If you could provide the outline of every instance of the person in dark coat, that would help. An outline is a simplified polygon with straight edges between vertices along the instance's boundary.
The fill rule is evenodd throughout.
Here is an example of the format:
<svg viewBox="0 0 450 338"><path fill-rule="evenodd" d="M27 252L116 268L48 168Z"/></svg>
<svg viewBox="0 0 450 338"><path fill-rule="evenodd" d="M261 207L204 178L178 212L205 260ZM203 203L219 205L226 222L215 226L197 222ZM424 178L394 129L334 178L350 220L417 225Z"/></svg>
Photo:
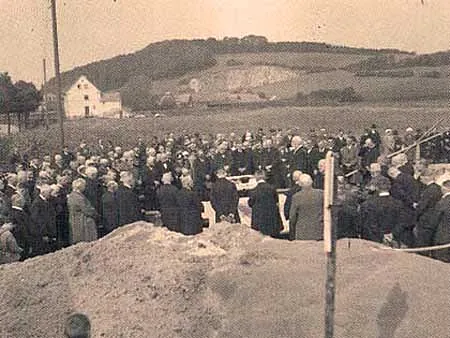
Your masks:
<svg viewBox="0 0 450 338"><path fill-rule="evenodd" d="M276 188L281 188L285 186L285 178L282 173L281 166L281 155L279 150L273 147L273 143L271 139L268 139L263 142L263 149L261 153L260 159L260 163L261 169L266 172L267 182Z"/></svg>
<svg viewBox="0 0 450 338"><path fill-rule="evenodd" d="M157 174L155 166L155 161L153 157L148 157L146 161L146 166L143 167L142 172L142 185L143 189L142 190L144 197L144 201L143 206L145 210L158 210L158 203L156 191L157 185L159 185L159 181L157 179Z"/></svg>
<svg viewBox="0 0 450 338"><path fill-rule="evenodd" d="M58 183L52 187L53 191L51 200L54 206L56 214L57 241L58 248L68 247L70 241L69 234L69 214L67 202L67 197L69 190L70 178L63 176L58 178Z"/></svg>
<svg viewBox="0 0 450 338"><path fill-rule="evenodd" d="M92 207L98 212L100 211L100 203L102 194L102 190L101 185L97 177L98 171L95 167L88 166L85 172L86 176L85 180L86 182L86 186L84 194L89 201Z"/></svg>
<svg viewBox="0 0 450 338"><path fill-rule="evenodd" d="M245 175L252 174L254 165L253 160L252 153L248 149L244 149L243 144L237 144L235 149L232 153L231 175L234 176Z"/></svg>
<svg viewBox="0 0 450 338"><path fill-rule="evenodd" d="M162 176L162 185L158 188L157 193L160 209L162 222L169 230L174 231L180 231L179 220L179 211L177 199L177 195L179 191L172 183L173 178L171 173L167 173Z"/></svg>
<svg viewBox="0 0 450 338"><path fill-rule="evenodd" d="M132 223L141 220L141 213L139 207L139 203L137 194L135 193L133 189L135 181L134 178L130 172L122 172L121 175L121 180L122 184L118 188L117 196L119 209L119 220L118 225L120 226Z"/></svg>
<svg viewBox="0 0 450 338"><path fill-rule="evenodd" d="M435 207L435 215L432 221L432 226L436 229L433 240L433 245L441 245L450 243L450 178L446 178L442 183L442 191L443 195ZM432 252L432 257L440 260L446 262L450 262L450 249L446 249L438 250Z"/></svg>
<svg viewBox="0 0 450 338"><path fill-rule="evenodd" d="M211 178L212 170L212 166L210 161L205 155L203 150L199 149L197 153L197 156L193 162L192 169L192 174L194 182L194 190L197 194L202 200L208 200L209 197L207 193L208 190L206 182L210 182Z"/></svg>
<svg viewBox="0 0 450 338"><path fill-rule="evenodd" d="M286 194L286 198L283 209L285 218L287 220L289 220L289 215L293 197L297 192L301 191L301 187L300 184L299 179L302 173L301 171L297 170L292 173L292 178L293 184L289 190Z"/></svg>
<svg viewBox="0 0 450 338"><path fill-rule="evenodd" d="M25 212L23 208L25 204L24 199L18 194L13 195L11 200L12 206L10 217L10 222L15 225L12 232L18 244L23 250L21 253L21 260L25 260L29 255L31 247L31 240L29 231L30 227L30 220L29 215Z"/></svg>
<svg viewBox="0 0 450 338"><path fill-rule="evenodd" d="M403 223L401 218L403 214L403 204L391 196L389 190L390 192L391 185L389 179L383 177L377 180L374 194L367 200L361 204L361 235L363 239L383 243L389 236L391 233L393 239L398 244L402 242Z"/></svg>
<svg viewBox="0 0 450 338"><path fill-rule="evenodd" d="M103 194L102 199L101 213L104 235L109 233L118 228L120 224L119 211L118 189L119 185L113 180L106 183L107 191Z"/></svg>
<svg viewBox="0 0 450 338"><path fill-rule="evenodd" d="M40 187L40 193L34 200L30 209L31 222L30 231L32 251L31 255L34 256L45 254L55 250L56 248L57 233L56 228L56 212L53 205L50 201L51 197L51 187L45 184Z"/></svg>
<svg viewBox="0 0 450 338"><path fill-rule="evenodd" d="M434 177L430 176L422 176L423 181L428 183L419 200L416 209L417 225L415 230L416 238L416 246L421 247L432 246L434 237L436 231L434 219L436 216L436 204L442 199L442 191L440 186L434 182Z"/></svg>
<svg viewBox="0 0 450 338"><path fill-rule="evenodd" d="M202 232L203 227L202 216L203 209L203 205L197 195L192 191L193 187L193 179L189 176L185 176L181 178L182 185L182 189L180 189L176 195L176 201L178 206L179 226L180 232L186 235L194 235Z"/></svg>
<svg viewBox="0 0 450 338"><path fill-rule="evenodd" d="M258 231L267 236L277 237L282 229L282 224L278 204L279 202L277 193L274 187L264 181L265 175L263 171L258 171L254 174L257 180L257 184L256 188L250 191L248 204L252 209L251 228Z"/></svg>
<svg viewBox="0 0 450 338"><path fill-rule="evenodd" d="M293 196L289 217L289 240L323 240L323 191L312 188L313 182L310 176L306 174L302 174L299 178L299 184L302 189Z"/></svg>
<svg viewBox="0 0 450 338"><path fill-rule="evenodd" d="M212 207L215 211L215 217L216 223L221 222L223 217L228 217L232 216L234 223L240 223L240 219L238 209L239 199L239 195L235 184L225 178L227 173L223 170L217 170L217 180L213 184L211 189L210 198L211 203Z"/></svg>
<svg viewBox="0 0 450 338"><path fill-rule="evenodd" d="M295 171L306 172L308 168L308 163L306 150L304 148L302 139L298 136L294 136L291 141L291 144L293 148L289 161L289 171L293 187L297 185L294 181L292 176Z"/></svg>

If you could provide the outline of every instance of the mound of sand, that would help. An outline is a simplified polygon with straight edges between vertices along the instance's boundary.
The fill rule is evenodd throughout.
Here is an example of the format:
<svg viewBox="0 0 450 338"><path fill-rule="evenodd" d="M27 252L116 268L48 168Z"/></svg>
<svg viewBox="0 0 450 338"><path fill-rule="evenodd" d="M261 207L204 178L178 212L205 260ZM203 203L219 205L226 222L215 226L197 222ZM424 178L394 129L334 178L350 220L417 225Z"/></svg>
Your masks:
<svg viewBox="0 0 450 338"><path fill-rule="evenodd" d="M92 321L94 337L124 338L215 337L256 337L261 338L286 337L323 337L325 260L321 242L287 242L264 237L242 225L220 224L195 237L187 237L140 222L119 229L99 241L77 245L58 252L24 262L0 266L0 337L7 338L41 337L46 338L61 337L63 321L69 313L76 310L88 314ZM448 292L450 269L448 265L416 255L379 250L370 243L357 240L343 240L338 242L338 256L335 337L375 337L379 338L448 337L450 331L448 325L450 296Z"/></svg>

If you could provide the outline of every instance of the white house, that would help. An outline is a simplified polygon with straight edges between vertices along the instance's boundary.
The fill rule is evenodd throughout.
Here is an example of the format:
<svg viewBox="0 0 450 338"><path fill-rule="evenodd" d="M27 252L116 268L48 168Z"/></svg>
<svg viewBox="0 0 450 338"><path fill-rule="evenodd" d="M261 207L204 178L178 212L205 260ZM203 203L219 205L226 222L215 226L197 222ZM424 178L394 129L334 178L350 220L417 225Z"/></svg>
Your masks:
<svg viewBox="0 0 450 338"><path fill-rule="evenodd" d="M64 109L67 119L85 117L103 117L118 118L123 117L123 111L121 97L119 92L106 92L104 93L100 90L90 81L83 75L65 91L64 89Z"/></svg>

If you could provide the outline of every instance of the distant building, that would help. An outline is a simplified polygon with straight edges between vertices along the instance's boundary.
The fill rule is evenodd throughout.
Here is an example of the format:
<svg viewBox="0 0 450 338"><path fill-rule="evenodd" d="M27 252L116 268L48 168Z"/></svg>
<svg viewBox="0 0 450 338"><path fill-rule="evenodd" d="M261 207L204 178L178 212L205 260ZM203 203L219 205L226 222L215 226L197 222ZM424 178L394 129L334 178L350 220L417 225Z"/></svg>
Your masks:
<svg viewBox="0 0 450 338"><path fill-rule="evenodd" d="M179 107L193 107L194 105L193 98L192 94L186 93L187 94L182 94L175 96L176 104Z"/></svg>
<svg viewBox="0 0 450 338"><path fill-rule="evenodd" d="M80 78L67 88L63 88L63 96L65 116L69 119L76 118L100 117L111 118L119 118L123 117L123 110L120 92L115 91L107 92L103 92L99 89L83 75ZM47 95L48 104L51 105L56 99L56 95L50 92Z"/></svg>

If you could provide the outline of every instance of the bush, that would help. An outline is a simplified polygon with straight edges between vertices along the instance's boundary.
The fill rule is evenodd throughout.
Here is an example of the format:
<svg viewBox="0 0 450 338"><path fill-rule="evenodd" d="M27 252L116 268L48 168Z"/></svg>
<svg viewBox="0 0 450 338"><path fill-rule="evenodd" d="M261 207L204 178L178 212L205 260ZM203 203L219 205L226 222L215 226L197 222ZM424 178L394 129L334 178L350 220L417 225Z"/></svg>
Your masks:
<svg viewBox="0 0 450 338"><path fill-rule="evenodd" d="M231 66L229 67L236 66L240 66L244 64L242 61L237 60L233 59L229 59L228 61L227 59L226 66Z"/></svg>
<svg viewBox="0 0 450 338"><path fill-rule="evenodd" d="M437 71L425 71L420 74L420 77L429 78L441 78L441 72Z"/></svg>
<svg viewBox="0 0 450 338"><path fill-rule="evenodd" d="M356 93L353 87L349 87L342 89L323 89L314 91L307 95L301 92L297 93L296 98L296 102L302 104L315 105L313 104L336 103L344 103L357 102L362 101L362 97Z"/></svg>

